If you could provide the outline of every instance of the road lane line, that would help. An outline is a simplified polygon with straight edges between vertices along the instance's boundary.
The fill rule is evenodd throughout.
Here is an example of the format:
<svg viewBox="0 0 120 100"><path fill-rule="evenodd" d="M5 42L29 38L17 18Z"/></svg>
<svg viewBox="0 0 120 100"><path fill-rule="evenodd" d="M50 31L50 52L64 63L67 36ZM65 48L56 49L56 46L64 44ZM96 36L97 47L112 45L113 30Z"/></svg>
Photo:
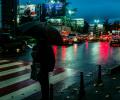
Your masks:
<svg viewBox="0 0 120 100"><path fill-rule="evenodd" d="M23 75L17 77L11 78L7 80L0 82L0 88L2 88L16 83L20 82L24 80L30 79L30 73Z"/></svg>
<svg viewBox="0 0 120 100"><path fill-rule="evenodd" d="M7 67L17 65L23 64L23 62L11 62L13 63L2 64L1 63L0 68L5 67Z"/></svg>
<svg viewBox="0 0 120 100"><path fill-rule="evenodd" d="M40 91L41 90L40 86L38 82L35 83L24 88L23 88L11 93L4 96L0 97L0 100L20 100L24 99L24 98L29 96Z"/></svg>
<svg viewBox="0 0 120 100"><path fill-rule="evenodd" d="M17 68L13 69L12 69L5 71L0 72L0 76L1 76L14 73L17 72L24 70L25 70L27 69L25 68L30 69L30 65L28 65L26 66Z"/></svg>
<svg viewBox="0 0 120 100"><path fill-rule="evenodd" d="M0 63L5 63L11 61L9 60L0 60Z"/></svg>
<svg viewBox="0 0 120 100"><path fill-rule="evenodd" d="M40 91L41 90L40 88L40 84L39 86L38 82L34 82L36 83L33 83L25 87L15 91L15 92L10 93L1 97L0 100L20 100L24 99L24 98L29 96ZM67 78L68 77L69 77L75 74L77 71L76 71L72 69L65 68L65 71L52 76L51 74L50 79L50 83L55 84ZM21 82L22 81L30 78L30 73L23 75L18 77L12 78L2 82L1 84L0 82L0 85L2 88L8 86L9 86L18 82ZM5 83L10 82L7 84ZM30 69L30 64L29 67ZM71 85L70 83L69 85ZM65 86L64 88L66 88Z"/></svg>

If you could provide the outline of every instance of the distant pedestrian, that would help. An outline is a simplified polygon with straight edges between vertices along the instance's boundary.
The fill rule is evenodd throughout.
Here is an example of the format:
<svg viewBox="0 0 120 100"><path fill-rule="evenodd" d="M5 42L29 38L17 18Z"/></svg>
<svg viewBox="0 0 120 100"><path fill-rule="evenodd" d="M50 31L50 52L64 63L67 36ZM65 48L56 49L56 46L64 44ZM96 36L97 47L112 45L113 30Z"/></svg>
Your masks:
<svg viewBox="0 0 120 100"><path fill-rule="evenodd" d="M33 67L34 69L34 64L37 63L37 66L40 68L38 74L37 79L39 82L41 86L42 100L49 100L49 93L50 95L49 90L49 72L52 71L53 71L55 64L55 58L53 50L51 44L50 46L46 40L40 40L36 45L35 47L34 45L33 51L33 55L32 53L33 57ZM36 53L35 51L36 49Z"/></svg>

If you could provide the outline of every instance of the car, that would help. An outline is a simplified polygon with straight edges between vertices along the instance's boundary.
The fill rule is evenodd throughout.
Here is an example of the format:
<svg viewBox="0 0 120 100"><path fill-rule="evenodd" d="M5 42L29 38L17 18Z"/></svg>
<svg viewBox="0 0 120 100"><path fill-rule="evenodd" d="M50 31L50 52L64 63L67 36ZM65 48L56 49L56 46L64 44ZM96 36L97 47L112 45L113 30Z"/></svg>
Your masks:
<svg viewBox="0 0 120 100"><path fill-rule="evenodd" d="M111 36L107 35L101 35L100 37L100 41L108 41L108 43L111 39Z"/></svg>
<svg viewBox="0 0 120 100"><path fill-rule="evenodd" d="M67 36L71 39L72 39L77 36L76 35L76 34L71 33Z"/></svg>
<svg viewBox="0 0 120 100"><path fill-rule="evenodd" d="M110 41L110 46L115 47L120 47L120 39L114 39Z"/></svg>
<svg viewBox="0 0 120 100"><path fill-rule="evenodd" d="M63 45L72 45L73 44L73 40L72 42L67 36L62 36L63 41Z"/></svg>
<svg viewBox="0 0 120 100"><path fill-rule="evenodd" d="M24 40L20 38L13 36L9 33L0 33L0 53L13 52L17 52L17 53L25 51L25 47L27 46L27 42Z"/></svg>
<svg viewBox="0 0 120 100"><path fill-rule="evenodd" d="M69 40L73 43L82 43L83 42L81 38L78 34L72 34L72 33L68 35Z"/></svg>

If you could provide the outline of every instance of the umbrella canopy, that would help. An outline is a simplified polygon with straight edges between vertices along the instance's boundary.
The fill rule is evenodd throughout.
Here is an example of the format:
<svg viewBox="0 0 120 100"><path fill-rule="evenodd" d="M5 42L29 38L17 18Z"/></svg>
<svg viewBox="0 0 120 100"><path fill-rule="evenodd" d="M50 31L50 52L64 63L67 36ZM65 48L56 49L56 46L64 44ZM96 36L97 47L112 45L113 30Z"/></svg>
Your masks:
<svg viewBox="0 0 120 100"><path fill-rule="evenodd" d="M31 22L27 23L18 27L17 30L17 35L26 36L30 36L38 40L39 41L44 40L51 44L52 45L62 45L63 41L62 42L62 38L59 32L56 28L45 23L39 22Z"/></svg>

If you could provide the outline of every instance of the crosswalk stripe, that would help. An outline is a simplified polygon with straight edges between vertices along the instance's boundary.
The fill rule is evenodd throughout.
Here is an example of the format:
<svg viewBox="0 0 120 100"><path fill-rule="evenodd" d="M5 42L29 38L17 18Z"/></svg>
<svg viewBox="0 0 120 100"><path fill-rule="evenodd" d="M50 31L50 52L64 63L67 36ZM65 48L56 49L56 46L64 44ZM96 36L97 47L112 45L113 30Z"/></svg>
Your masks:
<svg viewBox="0 0 120 100"><path fill-rule="evenodd" d="M4 67L0 68L0 72L12 69L22 67L26 66L23 64L19 64L21 65L17 65L6 67Z"/></svg>
<svg viewBox="0 0 120 100"><path fill-rule="evenodd" d="M20 76L24 75L31 72L31 69L27 69L25 70L24 70L17 72L5 75L1 76L0 77L0 81L3 82L1 81L6 81L6 80Z"/></svg>
<svg viewBox="0 0 120 100"><path fill-rule="evenodd" d="M40 88L38 88L39 87L41 86L36 82L34 84L33 83L29 85L24 87L24 88L21 88L17 90L6 95L2 96L0 100L21 100L24 99L26 97L31 95L35 93L40 91ZM60 75L58 74L59 79L57 78L58 79L52 82L52 79L54 79L55 76L53 76L53 78L50 78L50 80L51 82L49 83L56 84L58 82L62 81L60 79L61 79L61 77L63 77L63 75L65 75L65 73L63 72L63 75L62 74ZM65 79L66 77L62 78L62 80ZM15 96L17 95L18 97ZM60 78L59 76L61 76ZM22 94L24 94L23 96ZM14 96L14 98L12 98ZM31 92L33 92L31 93ZM18 97L20 97L18 98ZM67 76L68 77L68 76ZM56 79L56 78L55 78ZM37 87L37 88L36 88ZM65 87L64 87L65 88ZM29 90L29 91L28 91ZM30 91L31 90L31 91ZM3 98L3 99L2 99ZM10 98L11 98L11 99ZM14 99L15 98L15 99Z"/></svg>
<svg viewBox="0 0 120 100"><path fill-rule="evenodd" d="M0 87L2 91L0 91L1 92L0 95L1 95L0 100L21 100L31 95L40 91L40 85L36 82L30 79L30 71L29 72L22 74L18 75L18 76L16 75L15 77L11 77L0 82ZM60 72L56 70L54 74L52 75L50 75L50 83L54 84L54 85L58 83L75 74L78 71L73 71L73 69L70 69L66 68L65 71L60 71ZM10 69L0 72L0 76L1 78L6 75L17 73L20 73L18 72L26 70L26 68L30 70L30 64L29 65L16 68L12 69ZM7 64L1 65L1 68L5 66L6 67L22 64L24 62L16 62L9 65L9 63ZM69 84L69 85L73 84L73 82ZM15 90L13 89L16 88Z"/></svg>
<svg viewBox="0 0 120 100"><path fill-rule="evenodd" d="M20 100L24 99L24 98L29 96L41 90L40 86L38 82L37 82L33 84L24 88L20 89L19 90L8 94L4 96L0 97L0 100ZM23 96L23 94L24 94L24 95Z"/></svg>
<svg viewBox="0 0 120 100"><path fill-rule="evenodd" d="M0 60L0 64L3 63L9 62L11 60Z"/></svg>
<svg viewBox="0 0 120 100"><path fill-rule="evenodd" d="M1 76L13 73L21 71L27 69L25 68L30 68L30 65L27 65L27 66L16 68L5 71L0 72L0 76Z"/></svg>
<svg viewBox="0 0 120 100"><path fill-rule="evenodd" d="M3 88L2 87L0 93L1 91L0 96L0 97L8 94L16 91L20 89L25 88L25 87L30 85L34 83L35 83L35 81L29 79L22 81L11 85Z"/></svg>
<svg viewBox="0 0 120 100"><path fill-rule="evenodd" d="M0 88L1 88L14 84L24 80L26 80L30 78L30 73L23 75L17 77L11 78L7 80L0 82Z"/></svg>
<svg viewBox="0 0 120 100"><path fill-rule="evenodd" d="M65 72L60 73L52 77L50 77L50 83L54 84L57 83L57 82L62 80L66 78L67 77L71 76L77 72L72 71L72 70L67 68L65 71Z"/></svg>
<svg viewBox="0 0 120 100"><path fill-rule="evenodd" d="M19 76L23 75L31 72L31 69L27 68L25 70L22 70L22 71L18 71L19 72L11 73L11 74L6 74L6 75L0 76L0 80L1 82L10 79L10 78L18 77ZM61 68L55 68L55 70L52 72L52 76L55 76L57 74L61 73L65 71L65 69L61 69ZM48 74L51 75L51 73ZM57 69L57 70L56 69Z"/></svg>
<svg viewBox="0 0 120 100"><path fill-rule="evenodd" d="M13 84L17 82L24 81L22 80L30 79L30 73L27 73L25 74L11 78L7 80L0 82L0 88ZM57 83L59 81L64 79L67 75L66 74L66 72L60 72L62 73L52 76L50 76L50 83L53 83L51 84L55 83L53 84ZM70 75L68 75L69 76L73 74L72 72ZM68 69L67 68L67 70L68 70Z"/></svg>
<svg viewBox="0 0 120 100"><path fill-rule="evenodd" d="M13 63L9 63L2 65L4 64L0 65L0 68L5 67L7 67L16 65L23 64L23 62L11 62Z"/></svg>

